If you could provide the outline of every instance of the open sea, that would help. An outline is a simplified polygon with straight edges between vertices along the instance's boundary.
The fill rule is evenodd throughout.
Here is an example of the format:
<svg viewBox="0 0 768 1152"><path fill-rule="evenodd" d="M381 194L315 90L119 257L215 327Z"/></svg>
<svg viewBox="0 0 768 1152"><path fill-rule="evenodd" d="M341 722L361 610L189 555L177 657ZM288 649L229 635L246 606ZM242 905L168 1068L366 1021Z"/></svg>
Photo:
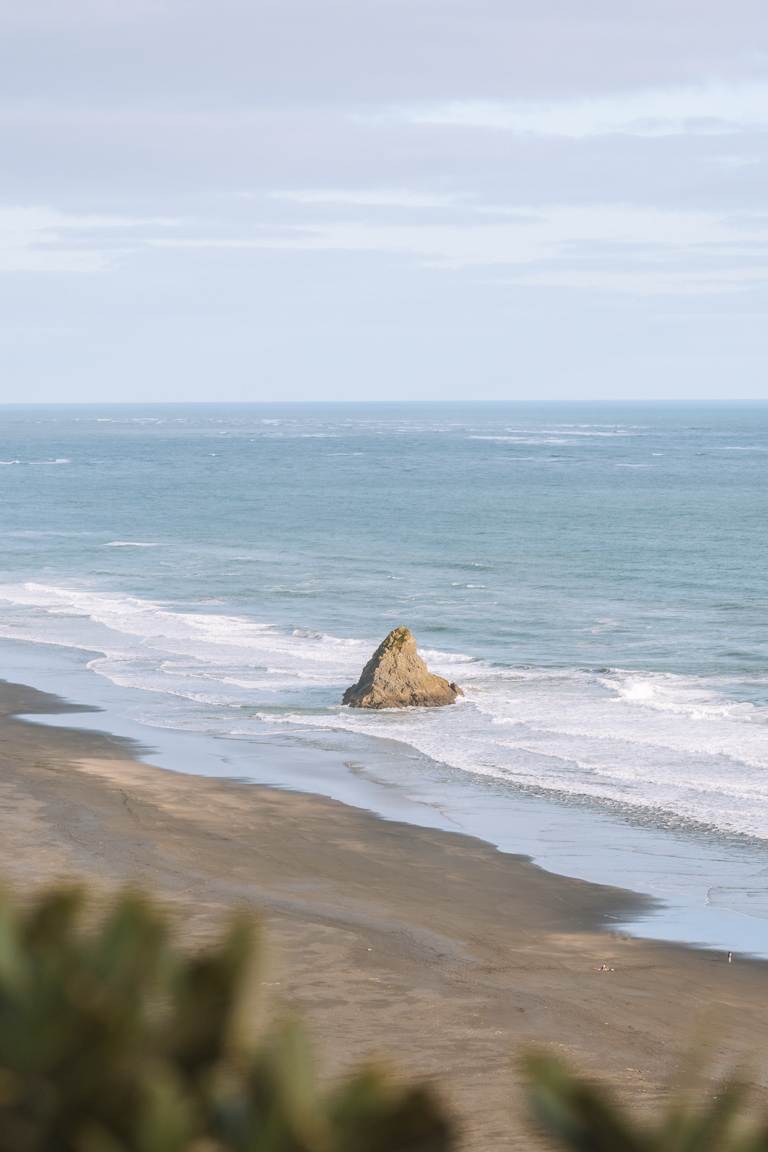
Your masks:
<svg viewBox="0 0 768 1152"><path fill-rule="evenodd" d="M95 726L130 732L184 766L321 791L400 818L470 831L553 869L635 888L658 898L658 910L631 931L768 955L768 405L304 405L0 408L0 655L0 672L107 709ZM411 627L430 666L463 686L466 698L447 710L368 714L341 708L339 699L383 636L398 623Z"/></svg>

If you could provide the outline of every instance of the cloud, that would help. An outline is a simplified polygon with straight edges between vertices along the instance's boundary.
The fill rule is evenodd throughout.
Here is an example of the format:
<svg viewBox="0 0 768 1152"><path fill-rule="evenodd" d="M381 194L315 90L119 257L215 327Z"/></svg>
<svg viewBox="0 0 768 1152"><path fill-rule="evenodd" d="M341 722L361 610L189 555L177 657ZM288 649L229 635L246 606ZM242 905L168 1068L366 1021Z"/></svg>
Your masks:
<svg viewBox="0 0 768 1152"><path fill-rule="evenodd" d="M768 217L762 213L725 214L710 212L660 210L628 204L546 205L465 204L446 218L427 209L426 198L408 189L365 195L354 189L278 191L264 203L286 204L290 219L262 218L257 207L250 219L162 218L67 213L48 207L0 209L0 272L41 272L98 273L107 271L128 255L140 258L153 252L196 251L258 253L300 252L316 260L324 253L357 253L371 259L396 259L437 272L492 273L488 283L657 295L692 295L726 293L768 282ZM313 211L328 204L353 210L348 217L314 218ZM415 219L402 218L401 207L420 205L426 210Z"/></svg>
<svg viewBox="0 0 768 1152"><path fill-rule="evenodd" d="M511 349L532 348L527 368L537 372L545 344L554 370L570 378L575 341L592 377L611 337L619 355L674 346L674 368L687 363L692 389L721 353L731 376L743 362L764 393L764 301L768 294L768 218L764 219L768 124L768 59L763 51L764 0L730 0L727 6L677 1L549 0L250 0L31 0L0 5L0 147L4 160L0 216L0 284L5 330L20 334L6 391L53 378L66 363L72 399L90 386L97 397L120 364L127 397L141 374L158 396L197 377L201 396L217 391L223 355L256 396L265 372L301 391L322 395L346 374L355 396L375 359L384 396L398 379L404 395L450 377L462 396L478 368L504 376ZM605 312L623 316L627 330L606 332ZM673 316L708 316L707 324L679 327ZM569 323L571 339L549 342L552 329ZM615 362L603 369L608 388L618 386Z"/></svg>
<svg viewBox="0 0 768 1152"><path fill-rule="evenodd" d="M768 279L768 220L761 214L730 219L710 212L668 211L624 205L598 204L585 206L561 205L506 209L504 205L484 205L468 210L462 222L445 224L428 219L417 224L388 223L377 218L366 220L305 221L260 234L161 237L150 242L155 247L362 253L404 256L423 266L449 271L502 267L511 271L510 283L635 292L646 294L730 292Z"/></svg>
<svg viewBox="0 0 768 1152"><path fill-rule="evenodd" d="M136 248L139 229L172 227L177 222L167 219L65 213L49 207L30 206L26 207L0 207L0 272L79 273L98 273L108 268L116 255Z"/></svg>
<svg viewBox="0 0 768 1152"><path fill-rule="evenodd" d="M274 199L298 204L315 205L347 206L418 209L448 208L456 205L456 197L452 196L410 191L406 189L315 189L274 191L269 194Z"/></svg>
<svg viewBox="0 0 768 1152"><path fill-rule="evenodd" d="M131 0L130 4L121 0L68 0L65 5L58 0L25 0L24 4L6 4L0 14L0 27L9 30L36 30L63 27L71 29L73 25L78 25L83 30L137 22L160 15L166 11L169 5L162 0Z"/></svg>
<svg viewBox="0 0 768 1152"><path fill-rule="evenodd" d="M409 190L360 192L354 189L278 190L263 202L287 206L288 219L262 214L258 201L251 216L227 219L75 214L48 207L0 208L0 272L42 272L98 273L108 271L128 256L174 251L264 253L299 252L318 259L323 253L364 254L369 260L393 258L438 272L500 272L490 283L650 294L728 293L768 281L768 217L762 213L727 214L611 204L549 205L466 204ZM387 210L419 207L418 217L387 216ZM351 212L328 218L321 210L328 204ZM455 208L448 216L430 211L435 205Z"/></svg>
<svg viewBox="0 0 768 1152"><path fill-rule="evenodd" d="M717 135L768 129L768 80L749 83L721 83L615 92L600 96L541 101L509 100L505 101L471 100L413 104L389 109L382 115L416 125L436 125L495 130L526 134L582 139L587 137L621 135L641 137L657 137L686 134Z"/></svg>

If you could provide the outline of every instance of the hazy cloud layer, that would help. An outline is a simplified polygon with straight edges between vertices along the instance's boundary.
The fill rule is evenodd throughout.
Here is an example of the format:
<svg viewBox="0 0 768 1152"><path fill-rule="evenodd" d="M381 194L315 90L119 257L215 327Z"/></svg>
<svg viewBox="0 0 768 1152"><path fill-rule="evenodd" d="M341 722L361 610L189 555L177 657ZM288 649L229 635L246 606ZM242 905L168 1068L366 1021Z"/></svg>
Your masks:
<svg viewBox="0 0 768 1152"><path fill-rule="evenodd" d="M523 397L560 396L766 396L764 319L768 295L768 58L764 4L747 0L619 4L605 0L260 0L131 0L30 0L0 6L0 147L4 161L0 201L1 399Z"/></svg>

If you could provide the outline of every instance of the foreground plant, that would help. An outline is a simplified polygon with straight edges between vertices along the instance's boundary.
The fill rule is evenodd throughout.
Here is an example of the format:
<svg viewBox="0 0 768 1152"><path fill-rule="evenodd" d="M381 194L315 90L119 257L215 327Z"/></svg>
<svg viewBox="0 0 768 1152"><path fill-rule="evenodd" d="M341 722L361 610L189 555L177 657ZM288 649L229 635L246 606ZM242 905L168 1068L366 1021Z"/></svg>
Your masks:
<svg viewBox="0 0 768 1152"><path fill-rule="evenodd" d="M690 1101L685 1095L676 1096L655 1120L642 1122L616 1103L609 1091L577 1075L558 1059L535 1053L525 1060L529 1083L529 1100L534 1118L550 1143L573 1152L768 1152L768 1126L763 1122L746 1122L744 1118L745 1088L736 1081L724 1082L704 1100Z"/></svg>
<svg viewBox="0 0 768 1152"><path fill-rule="evenodd" d="M428 1088L396 1087L375 1070L362 1070L329 1094L318 1091L305 1038L296 1024L286 1022L255 1047L242 1039L240 1010L244 979L253 954L252 929L247 919L237 917L214 949L191 955L174 944L166 917L137 894L122 894L100 922L84 924L85 898L79 889L56 889L45 894L26 912L6 897L0 898L0 1152L309 1152L443 1152L453 1146L451 1126Z"/></svg>

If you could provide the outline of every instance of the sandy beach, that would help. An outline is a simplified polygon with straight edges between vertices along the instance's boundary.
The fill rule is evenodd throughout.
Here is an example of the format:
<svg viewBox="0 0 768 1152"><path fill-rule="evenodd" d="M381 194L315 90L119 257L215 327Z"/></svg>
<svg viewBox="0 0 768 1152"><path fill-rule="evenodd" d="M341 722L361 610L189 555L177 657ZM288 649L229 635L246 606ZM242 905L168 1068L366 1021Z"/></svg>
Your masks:
<svg viewBox="0 0 768 1152"><path fill-rule="evenodd" d="M305 1015L328 1075L367 1057L388 1061L409 1074L436 1080L461 1122L465 1149L522 1148L530 1143L521 1114L516 1055L525 1044L548 1044L591 1072L609 1079L645 1108L662 1098L669 1078L682 1072L702 1042L711 1053L713 1070L741 1060L760 1098L768 1099L768 966L740 959L730 966L723 955L643 942L610 931L610 924L641 898L619 890L560 878L471 838L388 822L331 801L243 784L163 771L138 761L129 742L75 728L48 728L19 720L16 715L77 709L21 685L3 684L0 693L2 835L0 839L0 876L22 895L58 877L84 878L104 891L126 882L139 883L173 908L186 937L195 940L210 936L228 908L243 904L259 913L265 925L265 955L255 983L265 986L272 1009L289 1004Z"/></svg>

